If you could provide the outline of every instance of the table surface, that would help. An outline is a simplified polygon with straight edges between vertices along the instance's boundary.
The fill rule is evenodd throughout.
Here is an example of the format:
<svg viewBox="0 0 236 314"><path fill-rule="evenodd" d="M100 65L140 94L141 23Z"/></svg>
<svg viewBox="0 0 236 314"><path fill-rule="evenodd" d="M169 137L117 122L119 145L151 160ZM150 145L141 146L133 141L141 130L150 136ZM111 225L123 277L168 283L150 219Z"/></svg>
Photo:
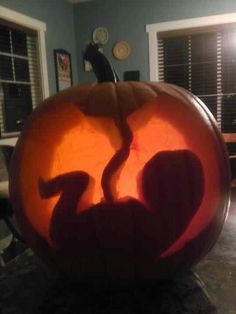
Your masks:
<svg viewBox="0 0 236 314"><path fill-rule="evenodd" d="M82 314L95 313L123 314L138 313L184 314L188 313L209 314L236 314L236 204L232 202L229 215L222 232L213 250L193 270L179 275L171 280L159 283L151 287L143 287L113 291L92 291L78 285L71 285L62 280L48 269L29 249L0 270L0 314L30 314L51 313L63 314L78 313Z"/></svg>

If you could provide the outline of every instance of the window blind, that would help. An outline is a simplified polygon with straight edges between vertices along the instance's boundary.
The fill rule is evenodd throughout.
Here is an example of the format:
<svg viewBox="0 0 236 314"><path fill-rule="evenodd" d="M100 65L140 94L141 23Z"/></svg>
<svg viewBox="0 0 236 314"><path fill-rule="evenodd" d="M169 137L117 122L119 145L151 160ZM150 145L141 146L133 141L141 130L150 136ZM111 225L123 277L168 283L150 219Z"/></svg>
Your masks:
<svg viewBox="0 0 236 314"><path fill-rule="evenodd" d="M38 44L37 33L30 30L23 30L15 26L7 25L0 21L0 127L1 137L5 137L14 136L20 132L27 117L42 99L42 91L40 82Z"/></svg>
<svg viewBox="0 0 236 314"><path fill-rule="evenodd" d="M236 38L236 28L219 29L194 33L187 30L184 34L176 35L166 34L164 37L157 33L158 51L158 73L160 81L164 81L178 85L187 89L197 96L204 102L215 117L223 133L236 133Z"/></svg>

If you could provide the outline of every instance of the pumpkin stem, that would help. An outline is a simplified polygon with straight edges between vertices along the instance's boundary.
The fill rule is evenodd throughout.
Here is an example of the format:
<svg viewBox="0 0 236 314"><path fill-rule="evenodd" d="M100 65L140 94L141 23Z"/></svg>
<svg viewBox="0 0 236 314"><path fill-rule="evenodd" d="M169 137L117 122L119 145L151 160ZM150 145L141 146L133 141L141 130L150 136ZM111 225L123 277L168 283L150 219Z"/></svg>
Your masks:
<svg viewBox="0 0 236 314"><path fill-rule="evenodd" d="M131 141L132 143L133 136L131 131L122 112L122 108L118 106L117 110L117 115L115 119L115 123L120 133L122 140L122 146L113 156L105 167L102 175L101 184L103 191L104 197L107 202L114 202L114 196L112 192L112 182L111 182L113 175L120 167L129 156ZM98 45L93 44L89 44L86 49L84 55L84 59L88 61L92 64L93 69L99 83L106 82L112 82L116 83L119 79L117 74L112 66L105 56L98 50Z"/></svg>
<svg viewBox="0 0 236 314"><path fill-rule="evenodd" d="M94 72L98 81L98 83L105 82L115 82L119 81L118 75L117 74L111 64L105 56L97 49L99 49L98 45L94 44L89 44L86 48L86 49L83 55L83 58L91 63Z"/></svg>

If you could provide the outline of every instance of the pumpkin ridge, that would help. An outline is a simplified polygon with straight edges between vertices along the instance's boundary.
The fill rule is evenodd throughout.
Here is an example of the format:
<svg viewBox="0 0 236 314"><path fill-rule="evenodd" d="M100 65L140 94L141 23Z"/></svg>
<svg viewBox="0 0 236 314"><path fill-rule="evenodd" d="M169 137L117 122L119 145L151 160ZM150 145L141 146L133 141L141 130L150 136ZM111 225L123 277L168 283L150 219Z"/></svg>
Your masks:
<svg viewBox="0 0 236 314"><path fill-rule="evenodd" d="M135 82L130 81L128 84L131 88L133 95L134 98L137 105L137 108L141 107L143 104L148 102L157 97L158 95L157 91L149 86L146 82L146 84L144 84L140 82ZM141 88L141 93L140 91ZM145 85L145 89L144 87Z"/></svg>
<svg viewBox="0 0 236 314"><path fill-rule="evenodd" d="M128 82L128 86L129 86L133 96L134 101L136 104L137 109L139 106L139 104L137 100L137 96L134 90L134 87L132 83L130 82Z"/></svg>
<svg viewBox="0 0 236 314"><path fill-rule="evenodd" d="M90 86L89 90L86 95L82 102L80 101L81 95L85 96L84 95L85 84L83 87L83 91L82 89L78 89L78 95L77 93L76 97L78 100L77 99L76 103L79 107L80 110L85 114L86 114L86 104L88 104L90 103L91 95L92 94L94 89L96 85L96 84L94 83L90 84Z"/></svg>
<svg viewBox="0 0 236 314"><path fill-rule="evenodd" d="M143 84L147 87L158 96L158 95L161 91L159 87L158 89L157 86L156 87L155 82L151 83L143 81L142 84Z"/></svg>

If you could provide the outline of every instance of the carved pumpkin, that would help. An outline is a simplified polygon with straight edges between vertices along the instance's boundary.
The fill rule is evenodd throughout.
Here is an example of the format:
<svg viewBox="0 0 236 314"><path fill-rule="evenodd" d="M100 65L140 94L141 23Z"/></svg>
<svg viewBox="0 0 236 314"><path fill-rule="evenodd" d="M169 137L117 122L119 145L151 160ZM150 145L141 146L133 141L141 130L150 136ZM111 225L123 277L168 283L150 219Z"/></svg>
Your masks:
<svg viewBox="0 0 236 314"><path fill-rule="evenodd" d="M221 230L226 217L229 200L229 174L228 159L222 138L213 118L200 100L181 88L163 83L115 82L107 82L96 84L87 84L71 88L47 99L34 111L28 120L17 143L12 159L10 175L10 193L12 202L25 239L36 252L55 267L68 273L73 277L84 278L112 278L116 279L149 278L160 278L191 266L202 258L213 246Z"/></svg>

